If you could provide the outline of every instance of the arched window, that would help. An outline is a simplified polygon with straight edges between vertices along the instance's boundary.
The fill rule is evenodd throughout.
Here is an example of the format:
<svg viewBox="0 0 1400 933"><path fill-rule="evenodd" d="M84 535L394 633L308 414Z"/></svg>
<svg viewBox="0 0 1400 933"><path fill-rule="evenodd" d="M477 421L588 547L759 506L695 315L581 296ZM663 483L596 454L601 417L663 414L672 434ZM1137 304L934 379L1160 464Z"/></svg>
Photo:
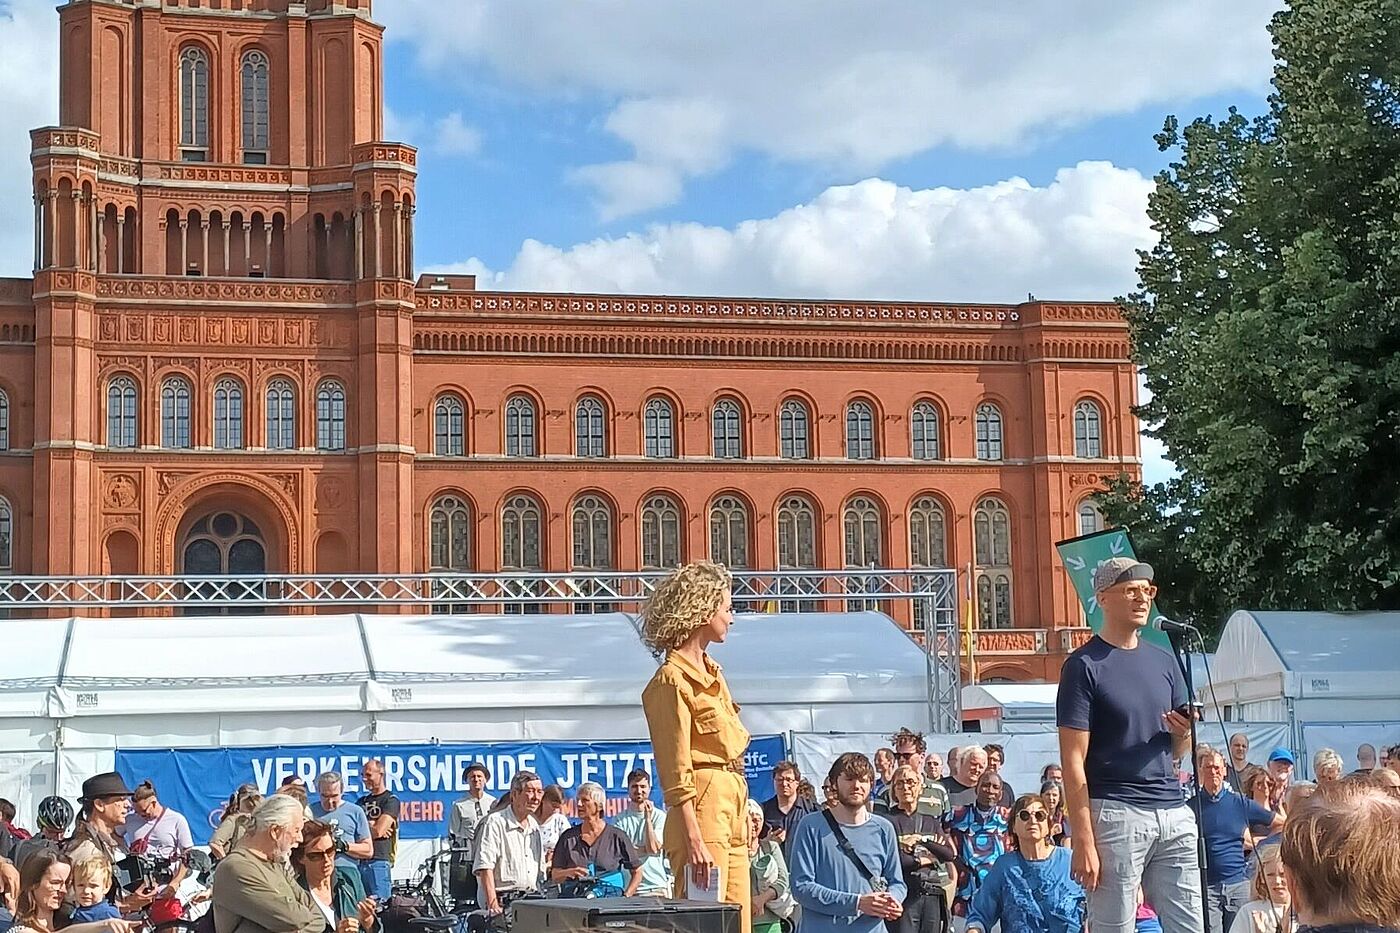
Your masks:
<svg viewBox="0 0 1400 933"><path fill-rule="evenodd" d="M465 449L464 405L461 399L455 395L447 394L439 397L434 404L434 453L440 456L463 456Z"/></svg>
<svg viewBox="0 0 1400 933"><path fill-rule="evenodd" d="M266 393L266 447L270 449L290 450L297 446L296 437L295 388L289 380L277 379L269 383Z"/></svg>
<svg viewBox="0 0 1400 933"><path fill-rule="evenodd" d="M614 534L612 509L600 496L584 495L575 502L571 517L573 569L581 571L607 571L613 569L613 546ZM614 611L616 606L606 603L577 603L574 612L585 613ZM582 579L575 582L582 595L595 595L602 589L595 580Z"/></svg>
<svg viewBox="0 0 1400 933"><path fill-rule="evenodd" d="M114 378L109 382L107 394L107 442L109 447L132 448L137 446L138 425L137 416L137 394L136 383L131 376L122 375Z"/></svg>
<svg viewBox="0 0 1400 933"><path fill-rule="evenodd" d="M912 505L909 512L911 566L915 568L930 568L943 569L949 566L947 551L946 517L943 507L937 499L931 496L921 496ZM926 632L932 621L932 606L929 600L919 599L914 601L913 630ZM921 583L928 584L932 580L926 579Z"/></svg>
<svg viewBox="0 0 1400 933"><path fill-rule="evenodd" d="M800 496L790 496L782 501L777 510L778 564L780 570L813 570L817 568L816 542L817 519L815 509L807 499ZM820 583L814 579L793 578L779 580L779 590L785 594L804 595L815 593L819 589ZM809 600L784 600L779 604L783 612L816 611L817 602Z"/></svg>
<svg viewBox="0 0 1400 933"><path fill-rule="evenodd" d="M644 570L671 568L679 566L681 562L681 512L675 501L669 497L657 495L646 500L641 510L642 564Z"/></svg>
<svg viewBox="0 0 1400 933"><path fill-rule="evenodd" d="M537 456L536 439L536 408L533 400L527 396L516 395L507 400L505 412L505 454L511 457L533 457Z"/></svg>
<svg viewBox="0 0 1400 933"><path fill-rule="evenodd" d="M471 551L471 512L469 504L460 496L448 494L435 499L430 512L430 572L467 571L472 568Z"/></svg>
<svg viewBox="0 0 1400 933"><path fill-rule="evenodd" d="M843 516L844 556L846 568L854 570L881 567L883 562L882 521L880 509L874 500L861 496L852 499L847 503ZM853 576L848 582L847 587L849 592L861 592L878 588L877 581ZM878 608L874 601L858 600L847 600L847 611L873 610Z"/></svg>
<svg viewBox="0 0 1400 933"><path fill-rule="evenodd" d="M579 400L576 407L575 427L576 439L576 456L586 458L601 458L607 456L607 443L605 425L605 408L601 400L591 395Z"/></svg>
<svg viewBox="0 0 1400 933"><path fill-rule="evenodd" d="M502 556L502 570L508 572L539 572L542 568L542 511L537 500L530 495L514 495L507 501L501 512ZM502 580L502 586L505 591L517 596L537 596L539 583L529 580ZM507 614L531 614L543 612L542 604L504 604L503 611Z"/></svg>
<svg viewBox="0 0 1400 933"><path fill-rule="evenodd" d="M726 495L715 499L710 512L710 556L712 560L732 569L750 569L749 556L749 515L747 505L736 496Z"/></svg>
<svg viewBox="0 0 1400 933"><path fill-rule="evenodd" d="M977 406L975 417L976 443L976 458L980 460L1001 460L1003 456L1003 436L1001 412L995 404L988 402Z"/></svg>
<svg viewBox="0 0 1400 933"><path fill-rule="evenodd" d="M918 460L936 460L940 458L940 431L938 410L931 402L921 401L914 405L911 413L912 457Z"/></svg>
<svg viewBox="0 0 1400 933"><path fill-rule="evenodd" d="M433 502L429 517L430 540L429 555L429 571L434 573L469 572L473 565L471 553L472 527L470 506L462 497L449 494L441 496ZM456 592L454 581L433 581L434 597L448 598ZM467 611L469 607L448 603L436 603L432 608L434 612L443 613Z"/></svg>
<svg viewBox="0 0 1400 933"><path fill-rule="evenodd" d="M1098 405L1090 400L1083 400L1076 405L1074 411L1074 424L1075 456L1079 458L1098 458L1102 456L1101 424L1101 413Z"/></svg>
<svg viewBox="0 0 1400 933"><path fill-rule="evenodd" d="M243 56L241 70L241 106L243 163L248 164L267 164L269 143L269 64L267 56L259 50L251 50Z"/></svg>
<svg viewBox="0 0 1400 933"><path fill-rule="evenodd" d="M977 581L977 607L979 626L983 628L1008 628L1013 626L1011 595L1011 529L1009 512L1002 501L993 497L986 497L977 504L974 514L974 558Z"/></svg>
<svg viewBox="0 0 1400 933"><path fill-rule="evenodd" d="M664 398L653 398L647 402L644 412L644 454L650 458L674 458L675 454L674 411L672 404Z"/></svg>
<svg viewBox="0 0 1400 933"><path fill-rule="evenodd" d="M10 446L9 427L10 413L9 395L0 389L0 450L9 450Z"/></svg>
<svg viewBox="0 0 1400 933"><path fill-rule="evenodd" d="M811 455L809 421L809 413L806 405L799 400L791 399L784 402L780 410L780 456L787 459L808 459Z"/></svg>
<svg viewBox="0 0 1400 933"><path fill-rule="evenodd" d="M337 451L344 450L346 445L346 393L342 384L335 380L327 380L318 385L316 406L317 412L317 447L322 450Z"/></svg>
<svg viewBox="0 0 1400 933"><path fill-rule="evenodd" d="M181 157L183 161L201 162L208 161L209 77L208 58L200 47L191 46L182 51L180 58L180 133Z"/></svg>
<svg viewBox="0 0 1400 933"><path fill-rule="evenodd" d="M874 413L871 405L863 401L856 401L847 405L846 420L846 455L848 459L863 460L876 459L876 447L874 433Z"/></svg>
<svg viewBox="0 0 1400 933"><path fill-rule="evenodd" d="M169 377L162 383L161 398L161 446L170 449L187 449L191 447L191 390L190 383L182 377Z"/></svg>
<svg viewBox="0 0 1400 933"><path fill-rule="evenodd" d="M719 400L715 405L712 414L713 451L716 458L736 459L744 457L742 438L742 410L737 401L728 398Z"/></svg>
<svg viewBox="0 0 1400 933"><path fill-rule="evenodd" d="M183 574L192 576L259 575L267 572L267 544L257 525L246 516L235 512L217 511L205 515L191 525L180 551ZM263 614L263 607L241 607L235 604L216 604L183 610L185 615L232 615ZM263 591L263 587L238 587L232 599L250 598ZM216 584L194 584L193 589L214 595Z"/></svg>
<svg viewBox="0 0 1400 933"><path fill-rule="evenodd" d="M217 381L214 388L213 423L214 447L218 449L240 449L244 447L244 398L241 384L232 378L224 378Z"/></svg>
<svg viewBox="0 0 1400 933"><path fill-rule="evenodd" d="M541 509L537 500L528 495L516 495L509 499L502 511L502 569L509 571L536 571L542 568L542 526Z"/></svg>
<svg viewBox="0 0 1400 933"><path fill-rule="evenodd" d="M14 537L13 514L9 502L0 497L0 573L10 573L13 569L13 545Z"/></svg>
<svg viewBox="0 0 1400 933"><path fill-rule="evenodd" d="M1079 535L1088 535L1104 530L1106 526L1105 519L1097 505L1091 500L1085 500L1079 507L1077 511L1079 531Z"/></svg>

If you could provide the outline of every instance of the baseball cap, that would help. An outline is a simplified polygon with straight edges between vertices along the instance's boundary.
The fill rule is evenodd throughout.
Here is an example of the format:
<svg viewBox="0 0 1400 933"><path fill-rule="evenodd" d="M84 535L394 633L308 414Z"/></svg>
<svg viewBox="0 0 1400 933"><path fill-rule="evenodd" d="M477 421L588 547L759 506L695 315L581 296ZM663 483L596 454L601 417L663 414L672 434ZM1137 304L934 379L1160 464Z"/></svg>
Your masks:
<svg viewBox="0 0 1400 933"><path fill-rule="evenodd" d="M1117 584L1137 580L1151 582L1154 577L1154 570L1150 565L1130 557L1113 557L1099 564L1094 572L1092 580L1094 594L1098 594Z"/></svg>
<svg viewBox="0 0 1400 933"><path fill-rule="evenodd" d="M1285 747L1280 746L1275 748L1269 753L1268 762L1279 761L1283 761L1290 765L1296 766L1296 760L1293 754Z"/></svg>

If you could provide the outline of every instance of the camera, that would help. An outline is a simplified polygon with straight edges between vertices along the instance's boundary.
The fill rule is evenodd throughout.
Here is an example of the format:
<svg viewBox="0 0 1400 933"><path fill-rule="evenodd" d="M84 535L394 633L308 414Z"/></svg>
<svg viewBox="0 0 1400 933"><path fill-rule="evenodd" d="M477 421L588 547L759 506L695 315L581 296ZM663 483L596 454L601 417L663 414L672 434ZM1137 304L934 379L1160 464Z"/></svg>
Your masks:
<svg viewBox="0 0 1400 933"><path fill-rule="evenodd" d="M112 869L114 882L124 891L132 893L150 885L161 886L171 884L181 863L180 858L163 858L145 854L132 854L114 863Z"/></svg>

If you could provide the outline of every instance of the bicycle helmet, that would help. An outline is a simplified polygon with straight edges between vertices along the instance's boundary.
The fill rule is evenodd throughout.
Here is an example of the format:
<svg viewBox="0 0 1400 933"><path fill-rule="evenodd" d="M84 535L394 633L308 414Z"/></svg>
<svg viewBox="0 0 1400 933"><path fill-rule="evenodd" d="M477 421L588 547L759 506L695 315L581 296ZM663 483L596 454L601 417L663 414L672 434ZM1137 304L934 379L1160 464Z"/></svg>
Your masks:
<svg viewBox="0 0 1400 933"><path fill-rule="evenodd" d="M66 832L74 819L74 809L67 799L59 796L48 796L39 803L37 811L37 818L39 826Z"/></svg>

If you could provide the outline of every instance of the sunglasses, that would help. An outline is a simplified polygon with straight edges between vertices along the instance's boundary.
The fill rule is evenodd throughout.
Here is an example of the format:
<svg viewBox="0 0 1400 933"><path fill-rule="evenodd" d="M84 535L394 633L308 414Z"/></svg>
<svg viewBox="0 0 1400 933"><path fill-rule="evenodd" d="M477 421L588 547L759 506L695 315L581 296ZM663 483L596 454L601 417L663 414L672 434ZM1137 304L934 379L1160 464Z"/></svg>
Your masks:
<svg viewBox="0 0 1400 933"><path fill-rule="evenodd" d="M1022 809L1017 814L1018 819L1025 822L1048 822L1048 813L1044 810L1036 810Z"/></svg>
<svg viewBox="0 0 1400 933"><path fill-rule="evenodd" d="M305 860L329 861L335 858L334 848L329 848L313 851L304 851L301 857Z"/></svg>
<svg viewBox="0 0 1400 933"><path fill-rule="evenodd" d="M917 754L916 752L905 752L901 753L896 753L895 758L898 760L903 760L915 758Z"/></svg>

